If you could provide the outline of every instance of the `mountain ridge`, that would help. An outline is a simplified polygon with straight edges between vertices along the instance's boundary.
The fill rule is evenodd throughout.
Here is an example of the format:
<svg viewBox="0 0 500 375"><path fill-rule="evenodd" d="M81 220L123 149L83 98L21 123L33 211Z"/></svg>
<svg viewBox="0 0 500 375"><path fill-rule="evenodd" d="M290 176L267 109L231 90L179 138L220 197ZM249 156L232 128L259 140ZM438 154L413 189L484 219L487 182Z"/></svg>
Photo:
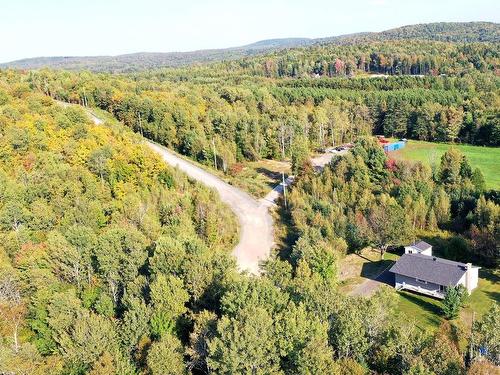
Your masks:
<svg viewBox="0 0 500 375"><path fill-rule="evenodd" d="M407 25L378 32L361 32L321 38L283 38L265 39L246 45L217 49L208 49L183 52L137 52L113 56L109 55L95 56L46 56L22 59L4 63L0 63L0 68L31 69L38 69L46 67L56 69L101 71L106 72L128 72L161 67L176 67L224 60L237 59L273 51L310 46L316 44L347 44L408 39L418 39L459 43L464 42L500 42L500 24L492 22L439 22L425 24Z"/></svg>

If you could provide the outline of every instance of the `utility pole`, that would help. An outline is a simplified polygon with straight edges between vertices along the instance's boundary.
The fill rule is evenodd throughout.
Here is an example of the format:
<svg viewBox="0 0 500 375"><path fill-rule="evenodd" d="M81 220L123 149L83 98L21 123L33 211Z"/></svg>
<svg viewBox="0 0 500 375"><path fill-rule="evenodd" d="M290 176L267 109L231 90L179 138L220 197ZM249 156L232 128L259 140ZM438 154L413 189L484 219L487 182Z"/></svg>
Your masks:
<svg viewBox="0 0 500 375"><path fill-rule="evenodd" d="M319 129L320 146L322 150L325 148L325 144L324 140L325 136L324 125L325 124L321 123Z"/></svg>
<svg viewBox="0 0 500 375"><path fill-rule="evenodd" d="M141 135L143 136L142 123L141 113L140 112L138 113L139 117L139 126Z"/></svg>
<svg viewBox="0 0 500 375"><path fill-rule="evenodd" d="M284 128L282 124L281 128L281 132L282 148L282 160L285 160L285 149L284 132Z"/></svg>
<svg viewBox="0 0 500 375"><path fill-rule="evenodd" d="M471 326L470 341L470 346L469 350L470 350L469 356L469 360L472 362L474 356L474 352L473 333L473 329L475 317L475 311L473 311Z"/></svg>
<svg viewBox="0 0 500 375"><path fill-rule="evenodd" d="M84 107L88 107L88 102L87 100L85 88L83 88L83 105Z"/></svg>
<svg viewBox="0 0 500 375"><path fill-rule="evenodd" d="M286 190L286 186L285 181L284 172L282 172L282 179L283 191L284 201L285 209L287 209L287 203Z"/></svg>
<svg viewBox="0 0 500 375"><path fill-rule="evenodd" d="M332 147L335 147L334 133L333 129L333 125L331 125L330 130L331 128L331 133Z"/></svg>
<svg viewBox="0 0 500 375"><path fill-rule="evenodd" d="M217 158L216 151L214 138L212 138L212 142L214 158L214 167L217 171L217 160L216 162Z"/></svg>

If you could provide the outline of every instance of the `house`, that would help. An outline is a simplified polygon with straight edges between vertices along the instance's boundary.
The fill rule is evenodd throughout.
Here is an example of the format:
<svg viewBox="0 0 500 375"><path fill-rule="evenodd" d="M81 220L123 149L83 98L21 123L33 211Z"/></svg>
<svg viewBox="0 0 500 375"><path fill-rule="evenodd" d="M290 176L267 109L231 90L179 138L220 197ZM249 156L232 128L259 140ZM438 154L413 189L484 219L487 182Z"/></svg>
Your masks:
<svg viewBox="0 0 500 375"><path fill-rule="evenodd" d="M472 266L471 262L466 264L432 256L426 255L422 253L406 253L391 267L390 272L394 273L395 277L395 288L398 290L407 290L416 292L438 298L444 298L447 287L452 286L463 285L470 294L472 290L476 288L478 283L478 273L479 267Z"/></svg>
<svg viewBox="0 0 500 375"><path fill-rule="evenodd" d="M432 256L432 245L429 244L424 241L417 241L412 244L407 246L405 246L405 254L421 254L425 255Z"/></svg>

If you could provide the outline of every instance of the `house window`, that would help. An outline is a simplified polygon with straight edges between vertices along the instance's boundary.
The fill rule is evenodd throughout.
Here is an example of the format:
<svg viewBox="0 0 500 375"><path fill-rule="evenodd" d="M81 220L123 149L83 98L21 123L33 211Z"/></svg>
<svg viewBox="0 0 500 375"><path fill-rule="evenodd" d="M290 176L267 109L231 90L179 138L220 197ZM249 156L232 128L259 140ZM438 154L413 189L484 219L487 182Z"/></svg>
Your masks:
<svg viewBox="0 0 500 375"><path fill-rule="evenodd" d="M416 281L422 283L427 284L427 281L416 278Z"/></svg>

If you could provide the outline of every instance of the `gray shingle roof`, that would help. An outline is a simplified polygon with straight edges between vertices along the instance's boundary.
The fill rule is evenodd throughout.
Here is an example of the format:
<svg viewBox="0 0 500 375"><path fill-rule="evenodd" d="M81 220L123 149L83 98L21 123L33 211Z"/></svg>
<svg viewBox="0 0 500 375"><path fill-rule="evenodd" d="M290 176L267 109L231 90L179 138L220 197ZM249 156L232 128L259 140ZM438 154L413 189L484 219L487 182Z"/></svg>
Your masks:
<svg viewBox="0 0 500 375"><path fill-rule="evenodd" d="M390 272L410 277L416 278L444 286L452 285L456 285L461 278L466 272L466 264L452 261L441 258L419 254L405 254L391 267Z"/></svg>
<svg viewBox="0 0 500 375"><path fill-rule="evenodd" d="M433 246L429 244L424 241L420 241L413 243L411 246L420 250L423 251Z"/></svg>

